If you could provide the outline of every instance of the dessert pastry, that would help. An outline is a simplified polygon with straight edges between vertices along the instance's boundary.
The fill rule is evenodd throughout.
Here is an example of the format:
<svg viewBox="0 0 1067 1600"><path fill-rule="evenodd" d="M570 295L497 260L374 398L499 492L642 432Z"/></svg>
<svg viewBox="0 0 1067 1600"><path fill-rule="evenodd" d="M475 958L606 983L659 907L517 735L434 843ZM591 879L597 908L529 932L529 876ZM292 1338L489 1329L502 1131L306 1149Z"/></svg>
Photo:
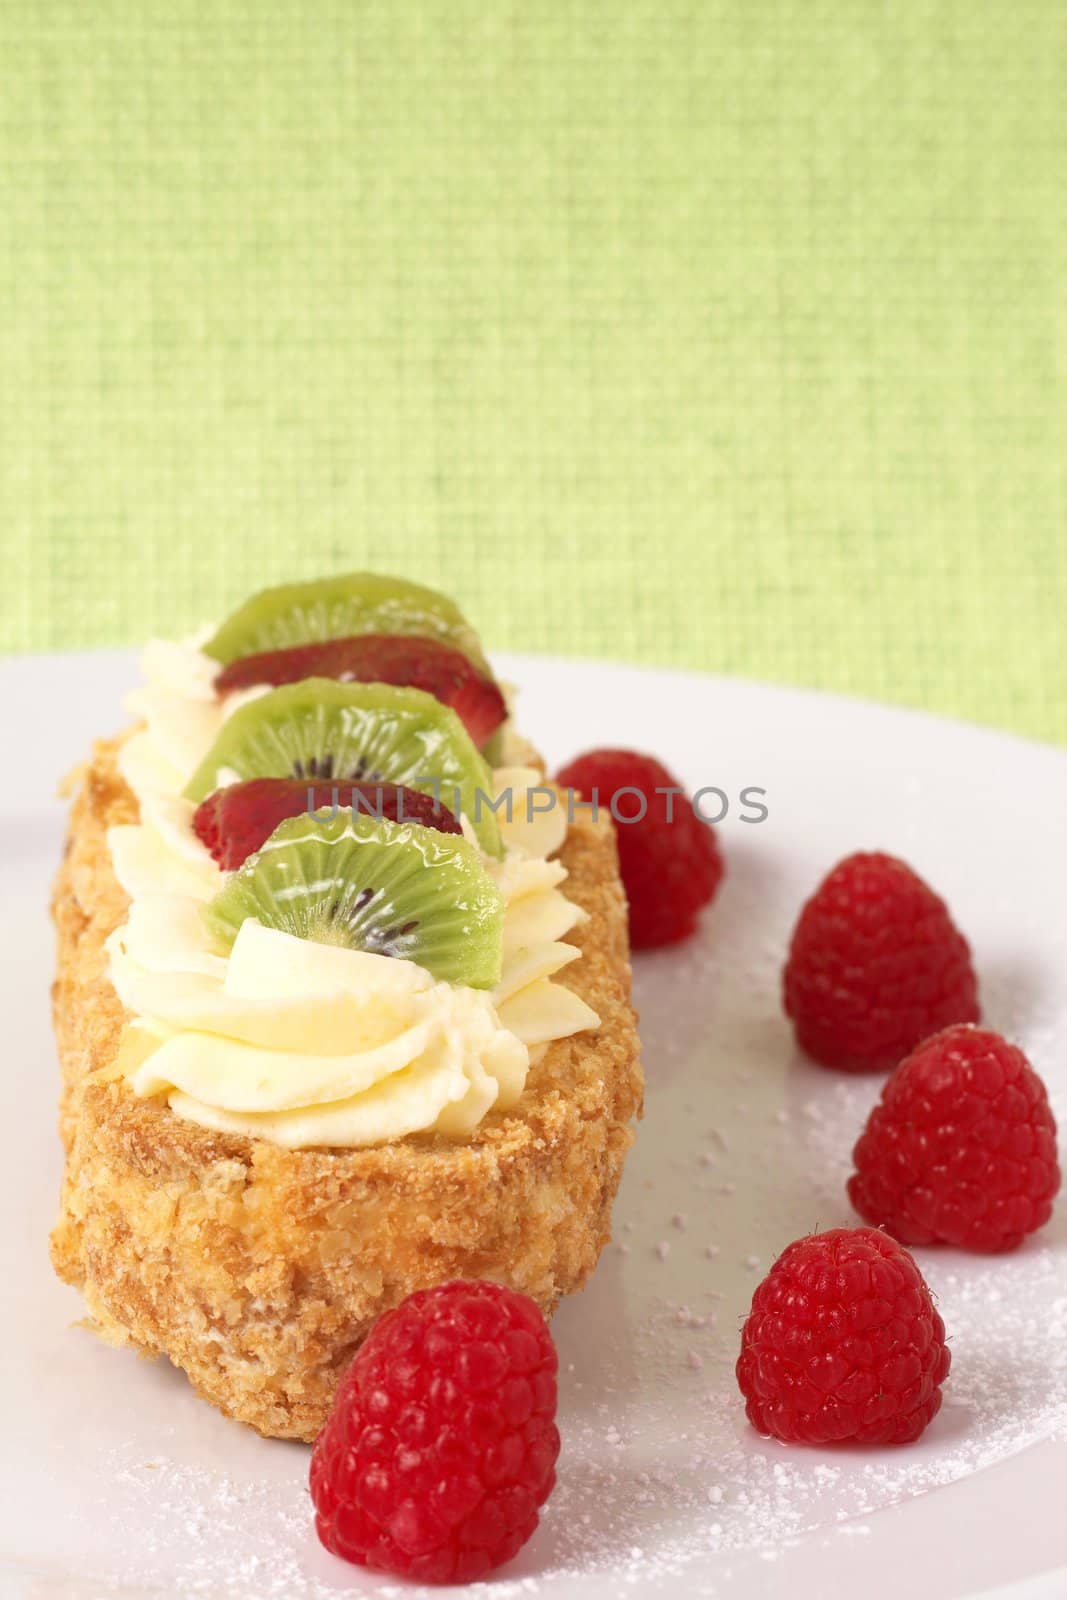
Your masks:
<svg viewBox="0 0 1067 1600"><path fill-rule="evenodd" d="M52 1255L58 1275L82 1289L93 1323L106 1339L170 1358L214 1405L267 1435L312 1440L324 1422L341 1373L379 1315L416 1290L459 1277L496 1279L530 1295L547 1314L591 1273L603 1245L642 1087L629 986L626 916L611 825L546 786L536 756L518 737L470 626L443 597L396 580L361 574L265 592L197 644L149 646L143 687L130 698L138 726L98 747L75 779L68 846L54 892L59 964L53 1003L63 1082L61 1126L68 1159Z"/></svg>

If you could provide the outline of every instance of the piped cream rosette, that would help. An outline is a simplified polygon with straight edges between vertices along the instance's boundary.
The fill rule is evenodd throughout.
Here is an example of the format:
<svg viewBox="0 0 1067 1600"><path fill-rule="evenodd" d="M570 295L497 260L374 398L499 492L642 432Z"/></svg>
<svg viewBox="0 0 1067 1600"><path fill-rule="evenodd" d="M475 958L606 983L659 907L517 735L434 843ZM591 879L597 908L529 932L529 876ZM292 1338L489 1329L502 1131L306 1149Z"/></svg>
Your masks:
<svg viewBox="0 0 1067 1600"><path fill-rule="evenodd" d="M596 1013L554 977L581 953L565 939L584 915L561 891L567 872L553 856L566 836L566 814L534 767L500 768L494 774L494 797L506 851L503 861L483 860L505 898L502 980L491 993L439 982L413 962L301 940L253 921L244 924L228 957L216 951L199 910L226 879L191 829L194 810L181 791L234 707L219 701L212 687L217 665L192 646L152 645L144 657L146 683L127 703L146 725L124 744L119 767L139 802L142 821L108 832L116 875L132 900L128 921L108 941L112 982L132 1017L120 1062L138 1096L165 1095L175 1113L205 1127L262 1137L287 1147L353 1147L430 1131L458 1137L471 1132L491 1108L507 1109L522 1093L531 1059L551 1041L598 1025ZM233 699L243 704L260 690Z"/></svg>

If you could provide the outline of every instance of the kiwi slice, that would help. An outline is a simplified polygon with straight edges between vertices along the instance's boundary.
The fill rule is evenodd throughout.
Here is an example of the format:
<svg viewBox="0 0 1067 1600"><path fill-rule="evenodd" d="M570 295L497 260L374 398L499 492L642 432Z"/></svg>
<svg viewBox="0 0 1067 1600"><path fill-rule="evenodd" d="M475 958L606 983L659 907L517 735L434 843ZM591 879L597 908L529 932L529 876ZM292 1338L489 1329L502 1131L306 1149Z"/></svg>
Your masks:
<svg viewBox="0 0 1067 1600"><path fill-rule="evenodd" d="M489 808L492 793L490 773L456 713L422 690L378 684L345 684L329 679L310 678L278 688L242 707L228 719L186 788L185 797L197 804L226 784L256 778L284 777L331 782L395 783L433 795L452 811L466 813L485 852L500 857L502 848L496 817Z"/></svg>
<svg viewBox="0 0 1067 1600"><path fill-rule="evenodd" d="M491 988L500 980L504 899L469 841L412 824L378 820L359 812L322 812L286 819L203 910L210 930L229 949L247 918L304 939L410 960L427 969L436 978L477 988Z"/></svg>
<svg viewBox="0 0 1067 1600"><path fill-rule="evenodd" d="M264 590L246 601L223 622L211 640L203 648L207 654L225 665L245 656L283 649L302 644L368 633L414 635L437 639L460 650L487 676L492 676L475 632L452 601L435 591L403 580L378 574L357 572L312 582L285 585Z"/></svg>

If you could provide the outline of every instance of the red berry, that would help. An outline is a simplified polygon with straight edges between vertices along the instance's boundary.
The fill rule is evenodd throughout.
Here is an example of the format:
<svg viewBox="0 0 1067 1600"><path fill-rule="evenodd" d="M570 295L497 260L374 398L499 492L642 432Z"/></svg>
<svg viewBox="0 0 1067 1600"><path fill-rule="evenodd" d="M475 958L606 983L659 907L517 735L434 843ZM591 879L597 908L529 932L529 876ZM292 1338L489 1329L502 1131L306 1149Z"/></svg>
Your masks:
<svg viewBox="0 0 1067 1600"><path fill-rule="evenodd" d="M883 853L859 853L840 862L804 906L794 932L784 975L784 1004L802 1048L821 1065L854 1072L892 1069L927 1036L954 1023L978 1021L977 984L967 943L954 924L943 901L904 862Z"/></svg>
<svg viewBox="0 0 1067 1600"><path fill-rule="evenodd" d="M223 870L234 870L261 847L283 820L310 810L355 807L367 815L426 826L445 833L460 833L462 829L451 811L433 797L405 787L386 783L324 782L293 778L260 778L237 783L214 792L200 804L193 817L193 829Z"/></svg>
<svg viewBox="0 0 1067 1600"><path fill-rule="evenodd" d="M427 1583L470 1582L512 1558L536 1530L539 1510L553 1487L560 1439L555 1425L557 1356L545 1320L531 1299L496 1283L456 1281L417 1293L380 1318L341 1382L331 1414L315 1445L309 1476L319 1538L328 1549L353 1563Z"/></svg>
<svg viewBox="0 0 1067 1600"><path fill-rule="evenodd" d="M697 815L678 781L654 758L624 749L600 749L581 755L558 772L556 782L611 812L615 818L621 876L629 904L630 942L635 949L680 942L694 932L699 911L714 897L725 870L713 829ZM657 791L675 790L671 796Z"/></svg>
<svg viewBox="0 0 1067 1600"><path fill-rule="evenodd" d="M867 1219L910 1244L946 1243L978 1251L1009 1251L1049 1219L1061 1179L1056 1150L1056 1127L1044 1084L1020 1050L992 1031L957 1025L932 1037L900 1064L888 1080L853 1153L856 1170L847 1187L854 1207Z"/></svg>
<svg viewBox="0 0 1067 1600"><path fill-rule="evenodd" d="M462 652L439 641L418 636L370 634L320 641L247 656L230 663L216 676L215 685L220 695L262 684L278 686L317 676L344 682L377 683L420 688L457 712L475 743L481 746L507 717L507 707L500 689L492 680L482 675Z"/></svg>
<svg viewBox="0 0 1067 1600"><path fill-rule="evenodd" d="M908 1443L918 1438L940 1407L950 1360L942 1319L934 1307L928 1287L911 1255L888 1235L866 1228L835 1230L802 1238L787 1247L756 1291L743 1329L737 1376L751 1424L761 1433L783 1441L822 1445L845 1442L879 1445Z"/></svg>

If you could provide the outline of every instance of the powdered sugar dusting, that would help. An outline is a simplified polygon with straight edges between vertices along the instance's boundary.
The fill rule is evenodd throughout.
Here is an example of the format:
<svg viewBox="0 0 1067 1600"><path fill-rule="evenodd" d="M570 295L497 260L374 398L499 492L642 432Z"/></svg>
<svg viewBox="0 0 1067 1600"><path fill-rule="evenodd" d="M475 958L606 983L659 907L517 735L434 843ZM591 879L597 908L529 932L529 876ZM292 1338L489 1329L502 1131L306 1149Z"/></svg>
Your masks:
<svg viewBox="0 0 1067 1600"><path fill-rule="evenodd" d="M637 976L649 1080L648 1115L620 1197L616 1249L607 1251L592 1285L557 1314L563 1447L558 1484L535 1539L503 1576L473 1589L499 1600L612 1574L623 1592L669 1590L683 1580L695 1595L707 1574L740 1552L769 1559L813 1528L861 1538L878 1510L983 1469L1067 1424L1067 1305L1062 1214L1041 1239L1008 1258L969 1258L957 1252L918 1252L952 1338L953 1366L942 1413L919 1445L897 1452L790 1450L758 1438L747 1425L733 1375L740 1325L757 1281L786 1242L803 1231L855 1222L843 1191L851 1147L881 1082L828 1075L796 1058L775 1002L781 936L747 947L724 940L718 929L767 916L759 882L736 872L729 891L734 903L682 954L643 962ZM183 1595L290 1597L319 1600L351 1588L393 1597L425 1593L349 1571L315 1545L305 1484L307 1451L241 1437L244 1472L162 1458L150 1469L123 1449L107 1465L110 1514L135 1517L144 1534L135 1554L144 1572L172 1572ZM1046 1069L1063 1037L1052 1013L1029 1005L1012 1014L1012 991L992 986L986 1004Z"/></svg>

